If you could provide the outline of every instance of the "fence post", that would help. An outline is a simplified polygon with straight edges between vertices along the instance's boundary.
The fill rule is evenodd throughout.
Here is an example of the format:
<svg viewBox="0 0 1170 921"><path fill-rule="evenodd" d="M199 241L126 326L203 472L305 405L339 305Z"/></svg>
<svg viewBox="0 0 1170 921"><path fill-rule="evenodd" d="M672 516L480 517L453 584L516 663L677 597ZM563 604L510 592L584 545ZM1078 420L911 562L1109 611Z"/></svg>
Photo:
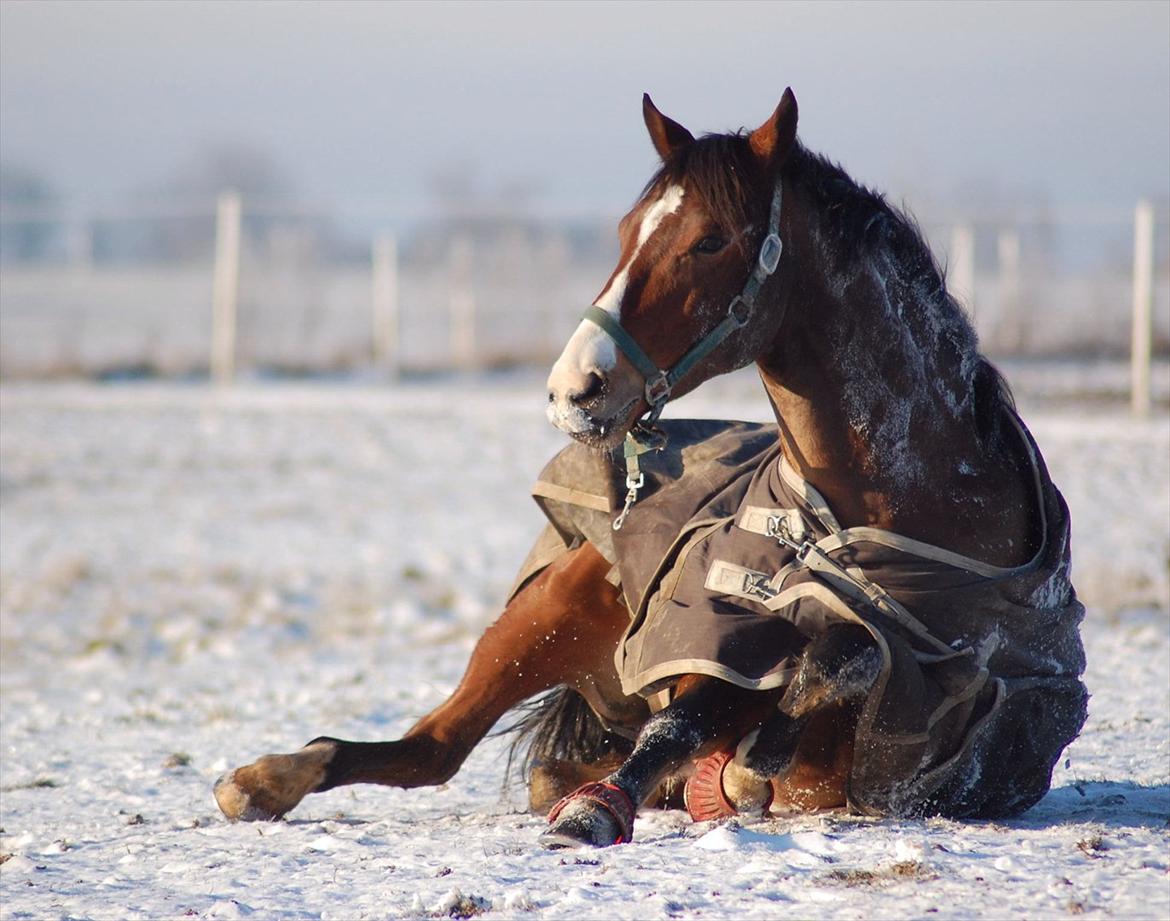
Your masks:
<svg viewBox="0 0 1170 921"><path fill-rule="evenodd" d="M1151 378L1150 369L1152 345L1152 312L1154 269L1153 249L1154 241L1154 212L1150 202L1142 199L1135 208L1134 231L1133 304L1133 320L1131 346L1131 410L1136 417L1148 416L1151 404Z"/></svg>
<svg viewBox="0 0 1170 921"><path fill-rule="evenodd" d="M1019 232L1015 227L1000 229L997 240L997 249L999 277L998 345L1014 353L1021 347L1023 338L1020 313L1021 283L1021 249Z"/></svg>
<svg viewBox="0 0 1170 921"><path fill-rule="evenodd" d="M234 191L224 191L217 198L212 308L212 335L210 365L211 377L214 382L222 385L231 383L235 375L237 304L238 300L241 227L241 204L239 195Z"/></svg>
<svg viewBox="0 0 1170 921"><path fill-rule="evenodd" d="M93 232L91 224L83 217L75 215L68 224L67 239L68 258L70 266L75 273L85 274L93 270L94 252Z"/></svg>
<svg viewBox="0 0 1170 921"><path fill-rule="evenodd" d="M975 237L973 227L967 223L953 226L951 238L949 274L950 282L948 286L951 295L964 307L973 319L975 314Z"/></svg>
<svg viewBox="0 0 1170 921"><path fill-rule="evenodd" d="M372 245L372 321L373 355L376 366L389 377L396 378L400 371L400 331L397 240L393 235L383 234L375 238Z"/></svg>
<svg viewBox="0 0 1170 921"><path fill-rule="evenodd" d="M471 239L460 233L452 242L450 261L449 304L450 348L453 365L460 370L469 370L474 367L476 356L476 304L471 282L473 256Z"/></svg>

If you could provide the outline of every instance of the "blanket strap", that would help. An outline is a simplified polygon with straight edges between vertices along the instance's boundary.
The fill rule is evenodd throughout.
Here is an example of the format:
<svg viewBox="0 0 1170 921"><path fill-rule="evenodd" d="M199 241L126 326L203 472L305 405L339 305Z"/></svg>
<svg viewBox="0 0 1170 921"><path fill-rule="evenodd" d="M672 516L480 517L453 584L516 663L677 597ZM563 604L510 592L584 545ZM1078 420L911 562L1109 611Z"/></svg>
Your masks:
<svg viewBox="0 0 1170 921"><path fill-rule="evenodd" d="M816 576L838 591L858 601L869 605L881 614L889 618L938 651L953 657L956 651L936 637L880 586L850 571L836 563L817 545L807 540L798 542L789 535L786 521L777 516L768 523L769 536L795 551L796 560Z"/></svg>

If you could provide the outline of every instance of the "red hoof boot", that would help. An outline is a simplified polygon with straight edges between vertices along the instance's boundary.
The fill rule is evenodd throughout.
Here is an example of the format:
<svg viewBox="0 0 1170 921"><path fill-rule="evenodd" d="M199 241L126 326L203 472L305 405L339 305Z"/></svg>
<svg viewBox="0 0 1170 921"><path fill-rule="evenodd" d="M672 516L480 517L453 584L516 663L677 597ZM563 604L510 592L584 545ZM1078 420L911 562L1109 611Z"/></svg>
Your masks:
<svg viewBox="0 0 1170 921"><path fill-rule="evenodd" d="M695 822L706 821L736 815L738 811L725 795L722 780L725 767L734 757L734 753L729 751L721 751L695 762L695 770L684 786L684 802L691 817Z"/></svg>
<svg viewBox="0 0 1170 921"><path fill-rule="evenodd" d="M756 815L767 812L773 800L773 786L734 762L735 754L730 751L720 751L696 762L694 772L684 787L684 802L693 821L706 821L741 814Z"/></svg>
<svg viewBox="0 0 1170 921"><path fill-rule="evenodd" d="M540 836L543 846L551 849L590 846L602 847L631 841L635 807L629 796L619 787L611 783L595 782L585 784L563 798L553 807L548 816L550 828Z"/></svg>

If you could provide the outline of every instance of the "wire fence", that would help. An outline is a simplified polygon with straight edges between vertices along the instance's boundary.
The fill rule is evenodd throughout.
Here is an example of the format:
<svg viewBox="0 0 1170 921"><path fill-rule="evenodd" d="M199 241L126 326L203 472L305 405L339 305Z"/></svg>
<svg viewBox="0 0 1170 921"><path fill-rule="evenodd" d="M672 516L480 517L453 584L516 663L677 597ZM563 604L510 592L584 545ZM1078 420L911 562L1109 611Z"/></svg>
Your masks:
<svg viewBox="0 0 1170 921"><path fill-rule="evenodd" d="M616 215L560 215L539 218L485 209L381 219L374 211L342 213L244 201L227 192L216 202L173 202L84 217L6 208L0 215L0 378L145 374L231 378L238 373L300 374L375 369L389 374L550 363L611 272L616 259ZM1170 354L1170 270L1165 217L1140 204L1137 211L1064 217L972 217L951 221L924 221L922 227L948 272L948 284L973 316L986 351L995 356L1130 356L1137 347L1156 354ZM1135 339L1135 316L1148 327L1148 346Z"/></svg>

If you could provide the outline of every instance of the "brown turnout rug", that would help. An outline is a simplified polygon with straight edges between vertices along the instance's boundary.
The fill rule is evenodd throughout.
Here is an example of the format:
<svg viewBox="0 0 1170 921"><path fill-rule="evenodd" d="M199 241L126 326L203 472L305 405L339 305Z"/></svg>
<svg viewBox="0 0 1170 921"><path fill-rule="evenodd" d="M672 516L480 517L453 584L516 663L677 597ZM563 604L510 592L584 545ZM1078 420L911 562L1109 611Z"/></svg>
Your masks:
<svg viewBox="0 0 1170 921"><path fill-rule="evenodd" d="M766 689L786 685L806 639L841 621L864 624L882 653L883 667L861 711L849 788L850 808L872 815L1005 816L1027 809L1048 791L1053 764L1084 723L1088 694L1080 679L1085 662L1078 628L1084 612L1069 579L1069 513L1026 429L1017 421L1020 436L1030 449L1044 534L1041 548L1027 565L999 568L877 528L842 528L823 498L782 460L775 425L673 419L659 424L668 437L666 449L641 457L646 484L620 532L611 529L625 492L621 453L607 455L573 443L547 464L532 492L550 522L520 572L519 587L564 551L588 540L614 565L608 577L622 589L632 620L614 658L625 692L650 697L684 674L708 674L748 688Z"/></svg>

